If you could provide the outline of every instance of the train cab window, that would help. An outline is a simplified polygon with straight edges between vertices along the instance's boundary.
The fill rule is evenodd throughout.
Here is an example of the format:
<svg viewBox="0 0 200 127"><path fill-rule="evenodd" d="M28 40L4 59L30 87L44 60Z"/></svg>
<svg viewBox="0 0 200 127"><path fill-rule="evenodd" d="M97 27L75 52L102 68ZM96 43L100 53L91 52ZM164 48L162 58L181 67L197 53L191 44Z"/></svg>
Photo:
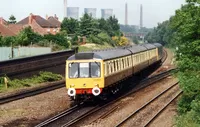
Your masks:
<svg viewBox="0 0 200 127"><path fill-rule="evenodd" d="M96 77L100 77L100 71L101 73L100 64L99 62L92 62L90 63L70 63L69 66L69 78L87 78L92 77L92 78Z"/></svg>
<svg viewBox="0 0 200 127"><path fill-rule="evenodd" d="M80 74L80 78L85 78L89 77L89 63L80 63L80 67L79 65L80 70L79 68Z"/></svg>
<svg viewBox="0 0 200 127"><path fill-rule="evenodd" d="M77 63L70 63L69 66L69 78L78 78L78 72L79 64Z"/></svg>
<svg viewBox="0 0 200 127"><path fill-rule="evenodd" d="M92 62L91 65L91 77L100 77L100 63L96 62Z"/></svg>

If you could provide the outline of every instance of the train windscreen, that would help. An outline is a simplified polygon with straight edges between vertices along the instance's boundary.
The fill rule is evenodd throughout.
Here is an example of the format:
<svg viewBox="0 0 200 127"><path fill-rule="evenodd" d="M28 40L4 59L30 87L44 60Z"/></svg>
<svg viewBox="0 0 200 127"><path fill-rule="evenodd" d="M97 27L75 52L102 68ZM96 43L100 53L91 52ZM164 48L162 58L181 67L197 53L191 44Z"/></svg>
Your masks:
<svg viewBox="0 0 200 127"><path fill-rule="evenodd" d="M69 66L69 78L96 78L100 77L100 63L98 62L91 62L87 63L70 63Z"/></svg>

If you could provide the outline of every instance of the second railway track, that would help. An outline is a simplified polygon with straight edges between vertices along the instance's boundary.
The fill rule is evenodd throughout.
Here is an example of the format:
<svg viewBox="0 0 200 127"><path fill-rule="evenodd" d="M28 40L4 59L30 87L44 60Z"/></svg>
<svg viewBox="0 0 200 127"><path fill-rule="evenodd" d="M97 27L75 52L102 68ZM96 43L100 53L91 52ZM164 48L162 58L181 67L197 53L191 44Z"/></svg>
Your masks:
<svg viewBox="0 0 200 127"><path fill-rule="evenodd" d="M177 87L179 82L176 82L176 83L172 85L168 88L163 91L157 95L149 101L140 107L140 108L133 112L118 124L117 123L116 127L121 127L121 126L125 127L127 126L147 127L166 107L182 93L182 91L177 89L179 87ZM167 95L170 100L166 102L164 102L165 104L161 106L159 104L161 104L164 99L158 102L158 104L156 104L155 102L157 101L164 96L166 96ZM159 110L157 111L153 111L153 109ZM145 122L143 121L147 120L149 121ZM142 120L143 122L141 122ZM143 123L145 124L142 124Z"/></svg>
<svg viewBox="0 0 200 127"><path fill-rule="evenodd" d="M50 83L49 85L36 88L34 88L27 90L20 91L13 94L7 95L0 97L0 104L3 104L14 101L25 98L26 97L34 96L35 95L50 91L61 88L65 86L65 81L63 80L64 81L59 81L54 83Z"/></svg>

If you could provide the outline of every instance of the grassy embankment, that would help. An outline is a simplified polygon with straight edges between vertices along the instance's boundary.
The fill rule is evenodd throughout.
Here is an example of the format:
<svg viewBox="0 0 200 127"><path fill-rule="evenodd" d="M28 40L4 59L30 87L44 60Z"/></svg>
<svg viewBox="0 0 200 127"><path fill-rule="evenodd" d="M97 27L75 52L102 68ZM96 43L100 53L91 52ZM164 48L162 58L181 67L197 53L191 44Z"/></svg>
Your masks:
<svg viewBox="0 0 200 127"><path fill-rule="evenodd" d="M0 93L11 91L23 88L29 87L33 87L38 85L42 83L49 82L58 81L64 78L60 75L51 73L52 72L40 72L40 73L37 77L36 75L31 78L23 79L19 80L19 79L10 80L9 77L7 77L8 81L8 88L5 87L4 78L5 77L0 77ZM97 49L100 49L111 48L113 47L106 43L104 45L100 45L91 43L86 43L88 44L79 46L79 52L89 51Z"/></svg>
<svg viewBox="0 0 200 127"><path fill-rule="evenodd" d="M35 74L33 77L19 80L19 79L10 80L7 76L8 82L8 88L6 88L4 81L4 77L0 77L0 93L7 92L15 90L22 88L37 86L38 84L46 82L51 82L58 81L64 78L62 76L58 74L54 74L50 72L40 72L40 74L36 76Z"/></svg>

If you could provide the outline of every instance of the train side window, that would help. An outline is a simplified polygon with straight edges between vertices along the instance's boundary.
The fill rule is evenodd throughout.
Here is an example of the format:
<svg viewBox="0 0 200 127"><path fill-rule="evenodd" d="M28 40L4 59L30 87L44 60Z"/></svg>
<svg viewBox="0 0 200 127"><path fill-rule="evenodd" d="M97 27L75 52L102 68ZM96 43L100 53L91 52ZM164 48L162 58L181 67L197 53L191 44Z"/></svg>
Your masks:
<svg viewBox="0 0 200 127"><path fill-rule="evenodd" d="M120 59L118 59L118 66L119 72L121 70L121 66Z"/></svg>
<svg viewBox="0 0 200 127"><path fill-rule="evenodd" d="M130 65L129 61L129 57L127 57L127 64L128 68L130 66L129 63Z"/></svg>
<svg viewBox="0 0 200 127"><path fill-rule="evenodd" d="M109 64L110 70L110 74L112 74L112 64L111 60Z"/></svg>
<svg viewBox="0 0 200 127"><path fill-rule="evenodd" d="M122 57L122 69L124 69L124 59Z"/></svg>
<svg viewBox="0 0 200 127"><path fill-rule="evenodd" d="M104 65L104 75L107 75L107 67L105 62Z"/></svg>
<svg viewBox="0 0 200 127"><path fill-rule="evenodd" d="M113 69L115 73L116 71L116 64L114 60L113 62Z"/></svg>
<svg viewBox="0 0 200 127"><path fill-rule="evenodd" d="M126 69L128 66L128 62L127 57L125 57L126 65Z"/></svg>
<svg viewBox="0 0 200 127"><path fill-rule="evenodd" d="M108 71L107 69L109 75L111 72L110 66L110 62L107 63Z"/></svg>
<svg viewBox="0 0 200 127"><path fill-rule="evenodd" d="M126 66L125 59L123 58L122 57L123 61L123 70Z"/></svg>
<svg viewBox="0 0 200 127"><path fill-rule="evenodd" d="M115 60L116 64L115 62L116 67L116 71L118 71L118 60Z"/></svg>

